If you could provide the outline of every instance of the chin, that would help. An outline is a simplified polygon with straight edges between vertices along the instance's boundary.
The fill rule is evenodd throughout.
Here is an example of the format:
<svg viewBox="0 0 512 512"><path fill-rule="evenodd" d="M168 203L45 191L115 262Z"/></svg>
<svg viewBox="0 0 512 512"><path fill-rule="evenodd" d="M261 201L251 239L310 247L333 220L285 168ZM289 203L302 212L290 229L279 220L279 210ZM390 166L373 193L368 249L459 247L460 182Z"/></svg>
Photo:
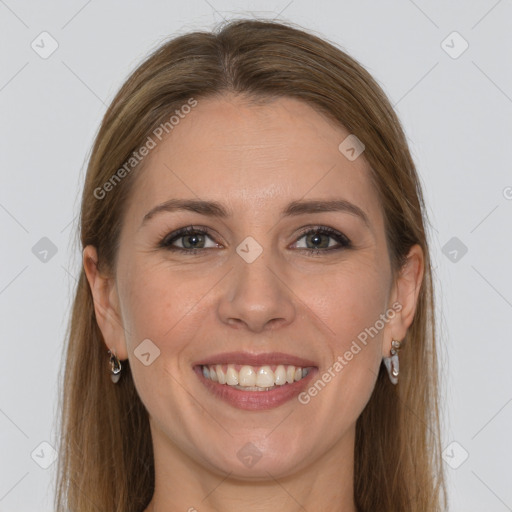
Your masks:
<svg viewBox="0 0 512 512"><path fill-rule="evenodd" d="M299 446L295 443L286 443L286 435L277 436L273 439L258 438L253 435L248 435L246 439L238 438L227 446L216 450L216 453L212 459L212 450L208 454L208 464L214 467L222 474L230 474L230 478L248 481L253 480L267 480L270 478L282 478L295 474L300 471L307 465L311 455L311 450L306 448L303 439Z"/></svg>

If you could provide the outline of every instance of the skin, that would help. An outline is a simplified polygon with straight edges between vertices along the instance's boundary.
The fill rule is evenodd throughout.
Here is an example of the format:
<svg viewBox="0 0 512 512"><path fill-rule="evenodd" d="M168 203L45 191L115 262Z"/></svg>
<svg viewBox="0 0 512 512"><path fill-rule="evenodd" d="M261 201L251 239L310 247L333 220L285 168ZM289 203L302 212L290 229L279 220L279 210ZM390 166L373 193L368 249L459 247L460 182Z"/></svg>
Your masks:
<svg viewBox="0 0 512 512"><path fill-rule="evenodd" d="M393 278L385 239L383 214L363 155L350 162L337 148L350 133L330 121L303 102L285 97L257 107L234 95L199 100L197 107L152 151L138 179L123 222L117 268L113 276L99 274L95 247L86 246L82 259L95 301L97 320L107 345L122 360L129 359L138 393L149 412L155 457L156 489L147 511L197 511L271 510L332 510L354 512L353 481L355 423L372 394L382 357L389 355L392 339L403 340L413 319L424 268L422 249L414 245L400 274ZM320 377L348 349L359 333L376 322L397 300L403 307L306 406L294 399L272 410L248 411L234 408L209 393L191 368L196 361L225 351L285 352L316 361ZM340 198L350 201L367 213L369 228L358 216L345 212L319 212L281 218L280 211L294 200L324 200ZM213 235L205 240L208 248L198 255L184 254L157 246L166 235L188 225L209 227ZM234 214L223 219L188 211L160 212L140 226L148 210L171 198L216 200ZM348 236L354 247L315 255L304 250L311 245L299 230L317 225L330 227ZM256 260L247 264L235 250L248 235L254 238L264 250ZM161 354L147 367L133 355L138 345L149 337ZM236 455L247 442L254 444L262 456L250 469ZM335 239L323 234L321 247L339 245ZM175 245L191 240L180 238Z"/></svg>

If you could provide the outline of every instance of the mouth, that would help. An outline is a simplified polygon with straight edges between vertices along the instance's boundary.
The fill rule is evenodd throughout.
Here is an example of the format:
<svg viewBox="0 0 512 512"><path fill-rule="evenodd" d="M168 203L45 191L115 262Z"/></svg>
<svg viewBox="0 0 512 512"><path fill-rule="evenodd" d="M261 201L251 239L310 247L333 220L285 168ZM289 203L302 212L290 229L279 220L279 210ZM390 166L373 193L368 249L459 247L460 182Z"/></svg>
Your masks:
<svg viewBox="0 0 512 512"><path fill-rule="evenodd" d="M222 385L227 385L239 390L248 391L269 391L277 387L300 381L307 376L313 367L296 367L293 365L275 365L271 366L267 365L257 367L248 365L230 364L225 365L217 364L215 365L200 365L201 370L204 378Z"/></svg>
<svg viewBox="0 0 512 512"><path fill-rule="evenodd" d="M194 370L208 391L236 408L254 410L273 408L283 404L298 395L306 386L318 369L312 362L292 356L277 353L256 355L245 353L232 353L217 356L208 361L194 365Z"/></svg>

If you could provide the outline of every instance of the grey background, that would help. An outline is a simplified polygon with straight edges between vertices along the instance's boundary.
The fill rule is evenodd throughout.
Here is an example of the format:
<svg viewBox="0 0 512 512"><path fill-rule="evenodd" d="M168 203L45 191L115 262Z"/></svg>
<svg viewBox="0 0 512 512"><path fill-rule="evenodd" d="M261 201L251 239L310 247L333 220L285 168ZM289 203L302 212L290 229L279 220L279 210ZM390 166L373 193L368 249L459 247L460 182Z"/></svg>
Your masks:
<svg viewBox="0 0 512 512"><path fill-rule="evenodd" d="M41 468L51 462L51 448L41 442L55 444L58 373L62 364L65 330L81 254L73 248L80 189L91 144L105 110L122 82L148 52L168 37L199 28L211 28L220 20L245 15L290 20L337 43L370 71L390 97L404 125L424 186L432 224L430 235L436 278L444 380L443 433L451 510L465 512L512 510L512 428L512 339L511 217L512 213L512 176L509 155L512 118L512 2L508 1L435 2L400 0L386 2L279 0L270 1L194 0L189 2L135 1L28 2L0 0L0 176L0 223L1 247L0 284L1 338L0 381L0 512L51 511L55 464ZM45 30L59 43L56 51L45 60L31 48ZM444 50L459 52L462 47L455 30L470 44L467 50L455 59ZM42 260L48 240L56 247Z"/></svg>

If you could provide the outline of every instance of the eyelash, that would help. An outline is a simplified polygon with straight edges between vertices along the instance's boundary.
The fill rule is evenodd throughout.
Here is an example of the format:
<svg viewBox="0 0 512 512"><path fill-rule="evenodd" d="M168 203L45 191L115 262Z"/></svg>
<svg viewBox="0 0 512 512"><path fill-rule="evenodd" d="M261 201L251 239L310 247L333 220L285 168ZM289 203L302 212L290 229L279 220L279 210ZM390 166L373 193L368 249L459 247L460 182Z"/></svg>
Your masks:
<svg viewBox="0 0 512 512"><path fill-rule="evenodd" d="M296 250L306 251L313 255L319 255L336 251L353 248L352 242L343 234L334 229L327 226L322 226L318 226L308 227L301 230L300 234L295 243L302 238L310 234L320 234L327 235L337 241L341 245L325 249L305 248L300 248ZM213 236L208 228L200 226L189 226L179 229L169 234L160 242L159 247L170 251L196 255L211 248L186 249L180 247L172 246L173 243L181 238L195 234L208 235L213 241Z"/></svg>

